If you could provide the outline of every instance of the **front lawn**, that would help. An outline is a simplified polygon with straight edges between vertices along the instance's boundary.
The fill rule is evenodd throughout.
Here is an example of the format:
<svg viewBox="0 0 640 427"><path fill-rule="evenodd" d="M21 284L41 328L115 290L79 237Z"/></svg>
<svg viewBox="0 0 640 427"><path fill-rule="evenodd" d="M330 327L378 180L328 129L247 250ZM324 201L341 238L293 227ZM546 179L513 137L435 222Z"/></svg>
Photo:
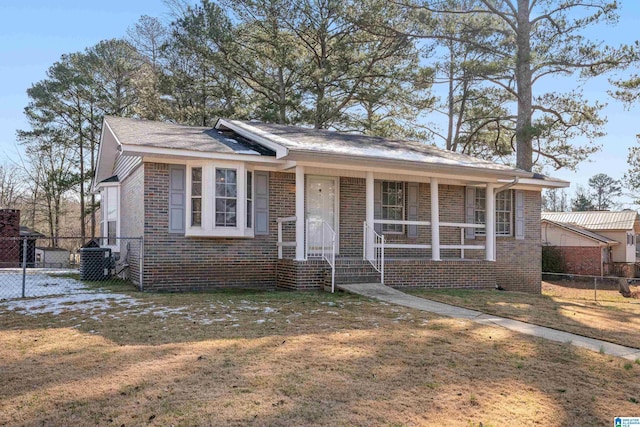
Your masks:
<svg viewBox="0 0 640 427"><path fill-rule="evenodd" d="M640 299L623 298L617 290L597 290L598 300L595 300L594 289L544 282L542 286L542 295L503 291L443 290L412 290L406 291L414 295L491 314L549 327L640 349Z"/></svg>
<svg viewBox="0 0 640 427"><path fill-rule="evenodd" d="M104 292L81 298L52 297L0 304L0 425L238 425L343 425L382 426L427 425L497 426L510 425L611 425L614 416L640 414L640 364L467 321L436 317L431 314L342 294L266 292L228 292L199 294L161 295L130 292L122 288L116 293Z"/></svg>

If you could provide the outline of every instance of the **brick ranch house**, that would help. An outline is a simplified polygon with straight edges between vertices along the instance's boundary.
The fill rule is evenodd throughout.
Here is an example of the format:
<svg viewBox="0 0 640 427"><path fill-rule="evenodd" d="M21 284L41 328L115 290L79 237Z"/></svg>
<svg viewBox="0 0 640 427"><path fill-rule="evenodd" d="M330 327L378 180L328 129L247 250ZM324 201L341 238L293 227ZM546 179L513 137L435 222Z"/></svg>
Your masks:
<svg viewBox="0 0 640 427"><path fill-rule="evenodd" d="M557 248L564 265L564 272L572 274L600 276L612 275L631 278L638 276L636 254L636 236L640 231L640 220L636 211L630 210L618 211L555 212L542 212L541 216L542 238L543 245L553 246Z"/></svg>
<svg viewBox="0 0 640 427"><path fill-rule="evenodd" d="M336 282L378 281L394 287L502 288L540 293L541 271L540 189L569 186L566 182L414 142L263 123L220 119L213 129L114 117L105 117L93 189L101 194L102 231L113 251L132 259L140 255L126 245L119 245L116 236L143 237L143 263L132 263L131 279L146 290L179 291L229 287L282 288L297 290L330 288Z"/></svg>

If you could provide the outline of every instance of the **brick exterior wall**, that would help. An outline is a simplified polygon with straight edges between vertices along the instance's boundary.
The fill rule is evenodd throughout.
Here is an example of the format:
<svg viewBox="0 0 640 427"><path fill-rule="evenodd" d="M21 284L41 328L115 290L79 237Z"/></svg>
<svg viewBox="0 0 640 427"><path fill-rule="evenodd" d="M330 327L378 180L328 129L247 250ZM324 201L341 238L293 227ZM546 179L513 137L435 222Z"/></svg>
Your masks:
<svg viewBox="0 0 640 427"><path fill-rule="evenodd" d="M385 264L385 285L399 288L408 287L435 288L495 289L496 284L496 267L494 263L482 260L453 260L439 261L407 259L408 260L393 260Z"/></svg>
<svg viewBox="0 0 640 427"><path fill-rule="evenodd" d="M601 272L601 247L572 247L568 246L566 247L557 247L564 262L565 268L565 273L584 275L589 275L600 276Z"/></svg>
<svg viewBox="0 0 640 427"><path fill-rule="evenodd" d="M325 271L329 269L328 265L325 261L317 260L298 261L290 259L281 259L277 261L277 287L282 289L295 290L322 290L325 282Z"/></svg>
<svg viewBox="0 0 640 427"><path fill-rule="evenodd" d="M270 232L268 236L257 236L253 238L212 238L188 237L178 234L169 234L168 229L169 168L168 164L144 163L144 199L145 209L144 228L145 232L144 253L144 290L180 291L187 290L209 290L219 288L274 288L276 283L277 239L277 229L276 218L290 216L295 210L295 175L287 173L270 173Z"/></svg>
<svg viewBox="0 0 640 427"><path fill-rule="evenodd" d="M496 245L496 284L507 290L521 291L533 293L541 293L541 272L542 254L540 217L541 207L541 193L536 191L524 191L525 227L525 236L524 240L518 240L513 237L498 237Z"/></svg>
<svg viewBox="0 0 640 427"><path fill-rule="evenodd" d="M19 238L20 234L20 230L19 226L20 222L20 210L10 209L0 209L0 267L18 267L21 265L20 254L20 246L21 244Z"/></svg>
<svg viewBox="0 0 640 427"><path fill-rule="evenodd" d="M295 215L295 174L270 172L270 235L251 238L198 238L168 233L168 205L169 165L146 162L139 175L133 174L130 183L123 183L122 193L124 198L140 199L140 180L144 179L144 289L149 290L204 290L226 287L304 289L321 289L323 285L323 271L327 268L326 263L314 260L304 261L293 261L294 248L284 248L285 259L277 260L277 218ZM466 259L475 256L476 260L450 260L436 262L430 261L431 251L422 249L389 249L386 255L386 282L392 286L491 288L498 284L506 289L540 293L541 276L540 211L540 192L526 191L525 196L525 240L517 240L512 237L497 239L497 263L483 261L484 251L465 251ZM340 181L340 257L362 257L362 224L365 218L365 179L341 177ZM441 221L465 222L464 207L464 186L439 185ZM419 184L419 220L430 221L430 184ZM389 241L428 244L431 238L430 227L419 227L418 238L409 238L404 235L389 236ZM460 244L460 230L457 228L441 228L441 244ZM293 223L285 224L284 242L295 240L295 228ZM460 250L443 250L441 254L443 258L460 256ZM466 241L470 244L481 242L482 238Z"/></svg>
<svg viewBox="0 0 640 427"><path fill-rule="evenodd" d="M339 251L341 256L350 257L358 257L362 258L363 252L363 223L365 219L366 206L365 179L341 177L340 182L340 227L339 234L340 249Z"/></svg>

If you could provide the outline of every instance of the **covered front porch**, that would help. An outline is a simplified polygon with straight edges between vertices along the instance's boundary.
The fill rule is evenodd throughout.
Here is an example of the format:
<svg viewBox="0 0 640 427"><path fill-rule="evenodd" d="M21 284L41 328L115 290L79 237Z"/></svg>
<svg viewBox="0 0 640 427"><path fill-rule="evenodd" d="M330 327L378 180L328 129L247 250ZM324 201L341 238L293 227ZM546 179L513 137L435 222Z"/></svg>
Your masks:
<svg viewBox="0 0 640 427"><path fill-rule="evenodd" d="M278 242L277 286L294 289L335 288L336 281L355 280L359 276L392 286L491 288L496 287L496 243L495 220L496 194L512 187L518 181L512 179L496 180L420 173L412 174L375 170L342 170L295 165L295 211L292 216L277 218ZM483 223L478 223L474 210L477 200L468 201L470 190L482 189L484 195L481 206Z"/></svg>

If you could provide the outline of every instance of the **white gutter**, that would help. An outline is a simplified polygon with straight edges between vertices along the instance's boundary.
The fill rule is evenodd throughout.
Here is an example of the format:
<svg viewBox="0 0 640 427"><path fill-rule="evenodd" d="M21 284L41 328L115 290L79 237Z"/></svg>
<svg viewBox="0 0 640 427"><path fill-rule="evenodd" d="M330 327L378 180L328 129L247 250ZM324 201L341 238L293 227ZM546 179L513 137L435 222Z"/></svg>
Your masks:
<svg viewBox="0 0 640 427"><path fill-rule="evenodd" d="M495 189L494 190L494 195L498 194L498 193L506 190L517 185L519 181L519 177L515 177L512 182L506 184L502 186Z"/></svg>

